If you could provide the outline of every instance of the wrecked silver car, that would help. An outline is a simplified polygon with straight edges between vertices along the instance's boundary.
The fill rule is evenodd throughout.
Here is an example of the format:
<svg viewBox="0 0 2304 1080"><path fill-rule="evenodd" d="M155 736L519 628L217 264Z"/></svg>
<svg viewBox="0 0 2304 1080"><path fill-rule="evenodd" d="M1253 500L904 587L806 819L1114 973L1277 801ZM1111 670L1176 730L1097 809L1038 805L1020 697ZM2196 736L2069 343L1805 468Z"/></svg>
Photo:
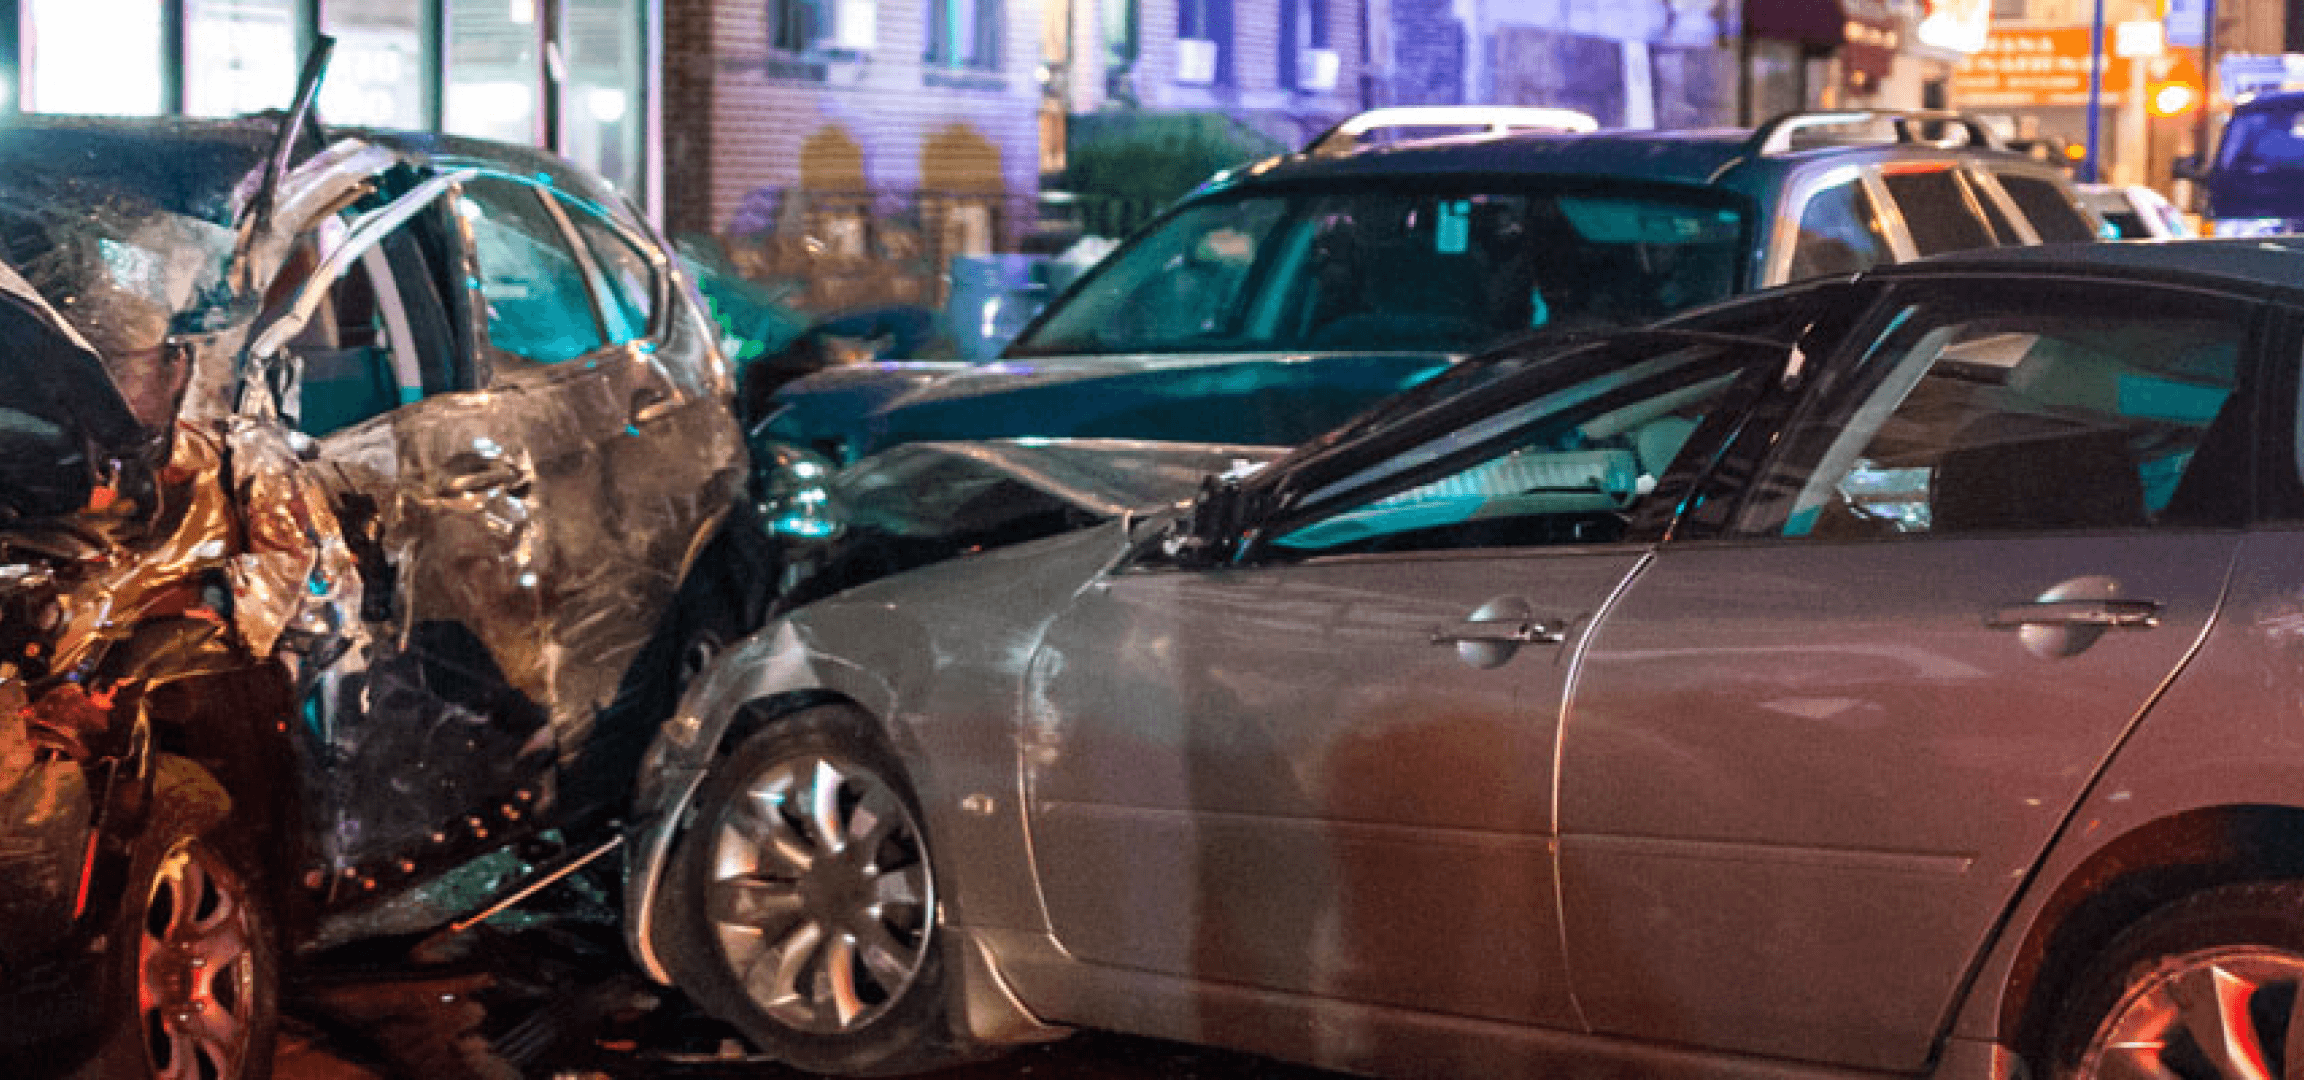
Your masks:
<svg viewBox="0 0 2304 1080"><path fill-rule="evenodd" d="M0 128L0 261L13 267L1 340L0 591L6 618L0 670L0 870L0 966L19 988L43 986L47 971L85 971L91 1013L53 1026L99 1054L98 1075L262 1076L272 1020L272 930L299 950L468 923L498 901L613 847L638 757L699 657L756 621L773 571L738 496L747 468L715 329L659 244L613 189L547 153L444 136L319 129L290 118L207 121L22 118Z"/></svg>

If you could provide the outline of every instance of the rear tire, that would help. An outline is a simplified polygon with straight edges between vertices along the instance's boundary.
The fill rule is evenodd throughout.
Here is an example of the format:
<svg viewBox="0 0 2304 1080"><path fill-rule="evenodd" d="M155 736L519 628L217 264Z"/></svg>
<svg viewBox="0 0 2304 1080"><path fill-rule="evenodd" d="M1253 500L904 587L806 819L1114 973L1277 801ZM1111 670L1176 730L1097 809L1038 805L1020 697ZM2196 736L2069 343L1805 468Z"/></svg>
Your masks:
<svg viewBox="0 0 2304 1080"><path fill-rule="evenodd" d="M844 1075L881 1075L925 1070L966 1056L951 1040L941 936L936 933L936 877L917 799L901 765L854 709L821 705L778 720L743 740L715 765L698 795L695 814L672 853L665 913L668 951L681 986L706 1011L733 1025L764 1052L803 1070Z"/></svg>
<svg viewBox="0 0 2304 1080"><path fill-rule="evenodd" d="M2083 977L2051 1031L2047 1075L2060 1078L2174 1077L2183 1080L2254 1076L2283 1077L2283 1062L2304 1060L2304 881L2229 886L2206 890L2159 909L2116 938L2102 960Z"/></svg>

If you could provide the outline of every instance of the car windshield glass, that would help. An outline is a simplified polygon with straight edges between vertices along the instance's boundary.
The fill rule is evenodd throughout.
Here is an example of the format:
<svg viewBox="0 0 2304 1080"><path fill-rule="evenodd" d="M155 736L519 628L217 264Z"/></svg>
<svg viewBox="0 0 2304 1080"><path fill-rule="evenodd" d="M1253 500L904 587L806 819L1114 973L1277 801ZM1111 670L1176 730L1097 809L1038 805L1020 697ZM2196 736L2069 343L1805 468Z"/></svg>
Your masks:
<svg viewBox="0 0 2304 1080"><path fill-rule="evenodd" d="M1705 191L1552 191L1494 186L1448 190L1327 189L1262 192L1200 203L1176 213L1117 253L1010 349L1010 356L1313 350L1465 352L1530 329L1577 329L1634 324L1728 296L1739 287L1746 219L1725 196Z"/></svg>
<svg viewBox="0 0 2304 1080"><path fill-rule="evenodd" d="M2240 112L2230 121L2220 155L2219 168L2231 169L2244 163L2251 167L2265 167L2286 171L2295 170L2304 171L2304 109L2288 108Z"/></svg>

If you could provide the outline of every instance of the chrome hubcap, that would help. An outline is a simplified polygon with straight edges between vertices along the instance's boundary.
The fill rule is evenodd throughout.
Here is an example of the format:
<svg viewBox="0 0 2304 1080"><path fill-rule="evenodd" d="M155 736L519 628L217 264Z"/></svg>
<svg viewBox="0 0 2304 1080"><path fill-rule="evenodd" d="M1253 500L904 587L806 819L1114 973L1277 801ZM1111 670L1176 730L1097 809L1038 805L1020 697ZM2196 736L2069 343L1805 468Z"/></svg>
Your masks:
<svg viewBox="0 0 2304 1080"><path fill-rule="evenodd" d="M2304 1074L2304 956L2266 948L2233 947L2171 957L2130 990L2090 1042L2080 1075L2113 1080L2164 1078L2171 1080L2279 1080Z"/></svg>
<svg viewBox="0 0 2304 1080"><path fill-rule="evenodd" d="M225 1080L241 1075L253 1030L251 1013L256 1003L256 960L252 948L255 932L240 882L203 847L178 847L161 866L139 935L138 1015L153 1076L165 1080Z"/></svg>
<svg viewBox="0 0 2304 1080"><path fill-rule="evenodd" d="M927 956L934 908L933 885L918 823L886 780L859 764L813 754L776 763L749 778L735 807L711 835L712 877L706 896L708 918L731 969L755 1003L781 1024L814 1034L843 1034L871 1024L902 996Z"/></svg>

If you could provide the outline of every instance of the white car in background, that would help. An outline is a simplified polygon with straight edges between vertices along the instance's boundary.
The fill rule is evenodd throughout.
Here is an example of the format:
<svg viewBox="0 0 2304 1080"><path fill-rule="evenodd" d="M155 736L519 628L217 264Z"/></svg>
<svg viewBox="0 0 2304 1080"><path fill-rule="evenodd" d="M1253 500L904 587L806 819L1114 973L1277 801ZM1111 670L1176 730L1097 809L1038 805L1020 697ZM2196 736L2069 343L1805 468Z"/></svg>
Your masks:
<svg viewBox="0 0 2304 1080"><path fill-rule="evenodd" d="M2156 190L2142 185L2083 184L2075 185L2083 202L2117 232L2113 239L2174 239L2199 235L2184 215Z"/></svg>

